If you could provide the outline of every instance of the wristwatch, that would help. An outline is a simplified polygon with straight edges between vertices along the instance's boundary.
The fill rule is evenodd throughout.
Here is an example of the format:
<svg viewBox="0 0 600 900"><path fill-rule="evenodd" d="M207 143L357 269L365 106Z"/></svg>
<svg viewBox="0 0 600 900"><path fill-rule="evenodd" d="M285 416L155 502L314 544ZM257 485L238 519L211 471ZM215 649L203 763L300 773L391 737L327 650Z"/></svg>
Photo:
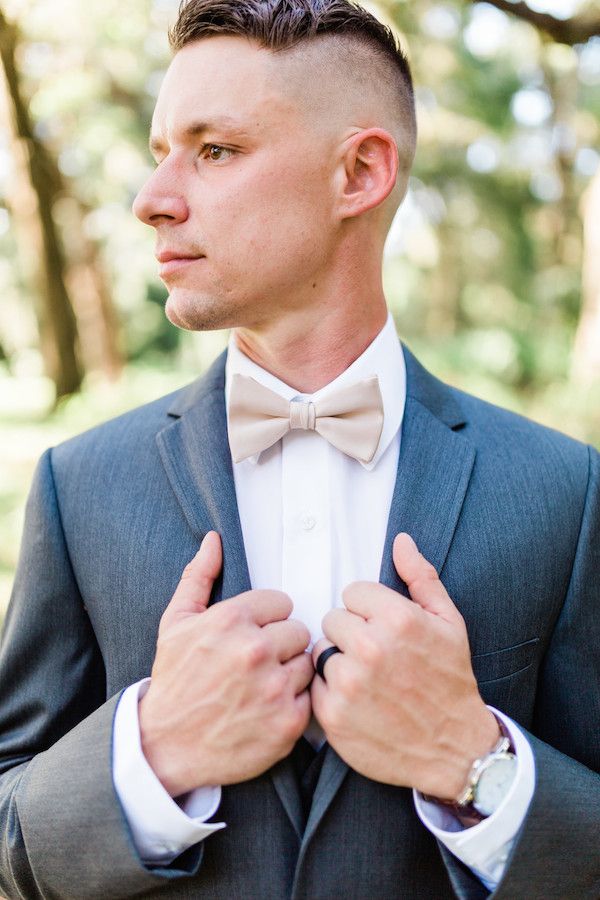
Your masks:
<svg viewBox="0 0 600 900"><path fill-rule="evenodd" d="M471 768L465 787L456 800L449 801L428 797L452 810L461 823L467 827L473 826L492 815L499 807L511 788L516 775L517 761L509 734L502 721L497 719L501 733L501 737L489 753L475 760Z"/></svg>

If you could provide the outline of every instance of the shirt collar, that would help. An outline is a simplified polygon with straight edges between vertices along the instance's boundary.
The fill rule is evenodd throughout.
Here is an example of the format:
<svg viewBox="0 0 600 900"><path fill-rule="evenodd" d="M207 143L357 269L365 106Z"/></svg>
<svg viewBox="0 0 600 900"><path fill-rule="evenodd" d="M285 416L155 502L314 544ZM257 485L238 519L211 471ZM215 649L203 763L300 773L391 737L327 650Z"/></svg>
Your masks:
<svg viewBox="0 0 600 900"><path fill-rule="evenodd" d="M238 348L232 332L229 340L225 374L225 394L227 413L229 409L229 399L233 375L238 374L249 376L287 400L298 399L317 401L332 391L374 375L378 377L383 402L384 422L377 450L370 463L360 463L366 470L373 470L400 428L404 411L406 396L406 371L404 358L392 315L388 313L387 320L383 328L361 355L345 370L331 382L312 394L302 394L255 363ZM260 454L256 454L245 461L254 464L258 461Z"/></svg>

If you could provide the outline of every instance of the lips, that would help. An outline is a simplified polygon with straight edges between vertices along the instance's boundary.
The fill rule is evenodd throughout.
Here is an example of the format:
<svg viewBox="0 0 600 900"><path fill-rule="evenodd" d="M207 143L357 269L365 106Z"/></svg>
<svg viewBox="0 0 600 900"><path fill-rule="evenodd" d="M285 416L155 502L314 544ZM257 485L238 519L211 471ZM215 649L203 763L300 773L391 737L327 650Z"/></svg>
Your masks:
<svg viewBox="0 0 600 900"><path fill-rule="evenodd" d="M168 250L164 250L155 255L160 264L159 275L162 278L183 270L205 257L202 255L189 255L180 251Z"/></svg>
<svg viewBox="0 0 600 900"><path fill-rule="evenodd" d="M202 254L194 254L173 250L164 250L156 254L156 258L160 264L167 263L177 259L186 260L197 259L202 257Z"/></svg>

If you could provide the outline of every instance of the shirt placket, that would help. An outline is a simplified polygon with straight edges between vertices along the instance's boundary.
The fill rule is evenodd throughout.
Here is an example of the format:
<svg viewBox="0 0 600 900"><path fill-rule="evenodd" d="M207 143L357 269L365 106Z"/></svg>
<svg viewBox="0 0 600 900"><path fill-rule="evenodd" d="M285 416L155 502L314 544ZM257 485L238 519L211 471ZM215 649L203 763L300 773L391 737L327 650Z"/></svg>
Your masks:
<svg viewBox="0 0 600 900"><path fill-rule="evenodd" d="M292 598L294 605L293 616L307 624L314 642L322 635L321 623L324 615L332 607L331 588L332 547L331 541L330 490L328 474L328 457L326 441L316 432L296 432L288 433L282 442L282 501L283 523L282 548L282 589Z"/></svg>

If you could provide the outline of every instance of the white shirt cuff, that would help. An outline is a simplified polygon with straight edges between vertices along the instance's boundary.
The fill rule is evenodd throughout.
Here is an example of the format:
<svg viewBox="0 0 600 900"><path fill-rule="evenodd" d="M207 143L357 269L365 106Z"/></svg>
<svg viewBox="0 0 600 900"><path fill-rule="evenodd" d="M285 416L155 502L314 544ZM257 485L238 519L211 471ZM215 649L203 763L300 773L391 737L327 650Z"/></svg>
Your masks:
<svg viewBox="0 0 600 900"><path fill-rule="evenodd" d="M424 825L459 859L469 867L492 892L502 878L515 836L523 822L533 795L535 786L535 764L532 750L529 743L517 725L504 714L492 707L488 707L505 725L511 737L517 760L517 772L508 794L494 814L476 825L466 829L447 808L434 802L426 801L418 791L413 791L416 811Z"/></svg>
<svg viewBox="0 0 600 900"><path fill-rule="evenodd" d="M116 791L130 826L135 845L144 863L168 865L180 854L212 833L225 827L225 823L205 823L218 809L221 798L221 787L206 786L192 791L177 802L171 798L148 763L142 751L139 727L138 703L148 689L151 679L146 678L126 689L119 700L115 716L113 734L113 778Z"/></svg>

